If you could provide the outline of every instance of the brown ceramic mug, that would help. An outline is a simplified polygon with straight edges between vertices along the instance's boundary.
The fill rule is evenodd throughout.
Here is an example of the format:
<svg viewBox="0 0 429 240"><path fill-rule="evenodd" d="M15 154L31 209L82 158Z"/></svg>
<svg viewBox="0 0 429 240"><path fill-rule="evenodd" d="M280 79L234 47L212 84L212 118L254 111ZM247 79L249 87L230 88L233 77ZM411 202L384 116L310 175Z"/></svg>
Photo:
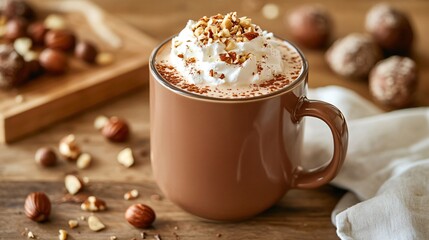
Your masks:
<svg viewBox="0 0 429 240"><path fill-rule="evenodd" d="M342 165L347 151L348 139L347 125L341 112L335 106L320 101L308 100L306 96L308 73L308 63L298 48L303 64L301 73L297 79L288 86L276 92L261 96L242 99L226 99L204 96L185 91L167 82L156 69L157 57L159 52L169 47L170 38L154 50L150 59L150 104L151 136L151 160L155 178L162 192L173 202L190 213L204 218L216 220L241 220L255 215L271 207L291 188L315 188L327 183L335 177ZM319 118L327 124L332 131L334 146L334 153L330 162L316 169L306 170L301 167L301 157L303 149L303 119L307 116ZM291 43L284 42L294 48Z"/></svg>

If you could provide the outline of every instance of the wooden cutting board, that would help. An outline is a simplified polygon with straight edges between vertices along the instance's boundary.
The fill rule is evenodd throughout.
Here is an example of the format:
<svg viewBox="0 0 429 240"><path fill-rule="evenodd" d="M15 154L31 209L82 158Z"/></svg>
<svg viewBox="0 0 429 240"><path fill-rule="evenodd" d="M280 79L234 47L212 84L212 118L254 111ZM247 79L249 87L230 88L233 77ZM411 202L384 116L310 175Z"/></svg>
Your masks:
<svg viewBox="0 0 429 240"><path fill-rule="evenodd" d="M76 33L78 38L92 41L98 45L101 51L113 53L115 59L114 63L106 66L90 66L72 57L70 67L66 74L59 76L43 76L18 89L8 90L0 90L0 142L5 143L11 142L45 127L49 126L53 123L113 98L126 93L144 85L148 82L148 61L150 53L156 45L156 41L126 24L120 20L104 12L91 2L70 0L58 1L51 0L45 1L39 1L33 0L33 4L41 15L57 12L65 17L70 26Z"/></svg>
<svg viewBox="0 0 429 240"><path fill-rule="evenodd" d="M81 216L88 217L92 213L81 211L79 203L62 203L61 200L64 195L65 190L62 182L0 182L0 240L26 239L28 230L32 232L40 239L58 239L58 229L65 229L69 234L68 240L80 239L85 240L108 240L112 236L116 236L118 240L127 239L142 239L140 233L145 231L146 239L155 239L154 235L159 234L162 240L175 239L232 239L237 240L260 239L335 239L326 236L333 235L335 230L327 219L336 203L332 199L332 195L338 195L343 194L332 187L328 186L315 190L292 190L274 207L250 220L236 223L222 223L203 220L186 213L160 195L160 199L152 197L161 193L153 182L148 182L141 184L98 182L90 183L84 193L96 195L106 201L108 210L101 212L93 213L107 226L103 231L93 233L85 220L81 220ZM31 191L45 191L52 201L52 210L50 220L44 223L37 223L30 220L24 215L23 207L25 198ZM128 224L124 217L124 212L132 203L144 203L151 206L157 214L157 219L150 229L137 229ZM132 189L137 189L141 195L138 199L127 201L123 199L123 194ZM79 227L70 230L67 223L71 219L79 219ZM317 228L317 234L310 233Z"/></svg>

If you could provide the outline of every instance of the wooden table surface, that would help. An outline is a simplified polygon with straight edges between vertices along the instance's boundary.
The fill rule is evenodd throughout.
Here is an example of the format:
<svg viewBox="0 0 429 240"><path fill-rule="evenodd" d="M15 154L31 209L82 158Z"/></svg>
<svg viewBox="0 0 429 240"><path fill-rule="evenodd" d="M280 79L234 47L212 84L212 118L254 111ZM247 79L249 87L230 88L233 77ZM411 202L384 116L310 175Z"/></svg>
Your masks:
<svg viewBox="0 0 429 240"><path fill-rule="evenodd" d="M90 232L83 226L69 231L72 239L106 239L114 234L120 239L129 239L139 236L140 231L129 226L123 218L123 211L129 202L120 201L125 190L137 187L144 195L138 200L153 206L158 215L158 219L153 228L146 231L151 240L156 233L160 233L163 239L177 239L176 234L182 239L218 239L217 234L221 234L220 239L338 239L330 219L331 211L344 192L331 186L327 186L314 190L294 190L289 192L278 204L261 215L247 221L236 223L219 223L202 220L185 213L166 199L159 201L151 200L150 195L159 192L154 182L147 153L149 149L149 121L148 88L134 92L55 125L39 133L13 144L0 146L0 239L23 239L21 232L28 228L43 239L56 239L59 227L67 229L66 220L79 216L79 207L55 203L52 221L42 224L34 223L24 217L22 208L25 196L32 191L43 190L55 198L61 195L63 178L66 173L76 171L76 166L62 161L56 168L43 169L34 164L34 154L37 148L44 146L57 147L59 139L71 132L75 134L84 151L92 154L96 158L89 169L79 171L80 175L89 177L91 184L90 190L105 198L114 207L101 215L107 222L107 229L95 234ZM281 16L274 20L268 20L247 1L218 0L214 1L182 0L168 1L113 0L93 0L107 11L131 24L160 41L178 32L184 25L187 19L231 11L237 11L241 15L249 16L264 29L272 31L281 37L287 38L289 34L283 22L284 13L303 2L297 0L283 1L279 0L273 1L281 7ZM420 83L415 106L429 105L429 28L428 1L411 0L409 1L395 1L391 4L407 11L418 34L413 57L417 62L420 70ZM332 14L335 21L335 37L340 37L352 32L362 32L366 11L377 2L367 0L355 1L329 0L323 3ZM323 52L303 49L310 63L310 87L324 86L333 84L349 88L370 99L366 81L350 81L337 76L330 71L323 58ZM127 144L113 144L106 142L103 138L93 127L93 121L97 115L116 115L128 119L132 128L132 138ZM125 169L116 162L116 154L125 146L132 147L137 157L136 165L129 169Z"/></svg>

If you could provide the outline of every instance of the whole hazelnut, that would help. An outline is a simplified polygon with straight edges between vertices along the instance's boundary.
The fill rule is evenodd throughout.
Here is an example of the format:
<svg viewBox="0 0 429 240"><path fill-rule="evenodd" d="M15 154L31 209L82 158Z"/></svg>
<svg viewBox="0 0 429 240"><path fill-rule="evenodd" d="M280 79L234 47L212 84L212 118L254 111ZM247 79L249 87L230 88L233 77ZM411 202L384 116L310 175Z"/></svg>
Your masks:
<svg viewBox="0 0 429 240"><path fill-rule="evenodd" d="M397 108L405 107L411 103L417 86L417 71L415 62L411 59L406 57L392 56L378 63L371 72L369 82L370 92L375 99L388 107Z"/></svg>
<svg viewBox="0 0 429 240"><path fill-rule="evenodd" d="M94 63L96 59L98 52L98 51L97 47L93 44L87 41L82 41L77 44L75 48L75 52L74 52L76 57L88 63Z"/></svg>
<svg viewBox="0 0 429 240"><path fill-rule="evenodd" d="M55 153L52 149L47 147L43 147L43 148L38 149L35 154L35 161L39 164L44 167L49 167L54 166L57 162L57 157Z"/></svg>
<svg viewBox="0 0 429 240"><path fill-rule="evenodd" d="M382 48L386 55L393 55L395 54L404 55L408 54L411 50L414 37L414 32L412 26L406 13L394 8L386 3L376 5L370 9L366 17L366 21L365 28L372 36L380 47Z"/></svg>
<svg viewBox="0 0 429 240"><path fill-rule="evenodd" d="M51 203L49 199L45 193L41 192L33 192L28 195L25 201L24 206L25 213L28 218L34 221L39 222L46 221L49 217L51 210Z"/></svg>
<svg viewBox="0 0 429 240"><path fill-rule="evenodd" d="M353 33L355 34L350 34L345 37L334 42L334 44L330 47L326 53L326 59L328 64L334 72L344 77L361 78L366 78L368 75L371 69L382 57L382 52L372 39L371 37L363 34Z"/></svg>
<svg viewBox="0 0 429 240"><path fill-rule="evenodd" d="M9 0L5 2L3 9L3 14L9 19L11 19L17 17L21 17L30 20L34 19L36 14L34 10L31 5L28 4L27 1L17 0Z"/></svg>
<svg viewBox="0 0 429 240"><path fill-rule="evenodd" d="M140 228L146 228L150 227L153 223L155 221L156 217L154 210L150 207L146 205L142 204L133 204L127 209L125 213L125 217L128 222L135 227Z"/></svg>
<svg viewBox="0 0 429 240"><path fill-rule="evenodd" d="M59 50L66 51L72 50L74 47L76 42L76 38L74 34L71 31L63 29L58 29L54 30L51 30L46 33L45 38L45 45L50 48L53 49Z"/></svg>
<svg viewBox="0 0 429 240"><path fill-rule="evenodd" d="M5 33L4 37L10 41L12 41L18 38L20 38L26 36L27 32L27 26L28 24L26 20L22 18L16 18L9 20L6 24L5 29Z"/></svg>
<svg viewBox="0 0 429 240"><path fill-rule="evenodd" d="M5 44L0 44L0 88L9 88L18 86L23 83L28 79L28 70L26 67L23 57L18 54L12 46Z"/></svg>
<svg viewBox="0 0 429 240"><path fill-rule="evenodd" d="M316 5L307 5L300 7L291 12L287 19L287 22L289 26L292 37L299 44L309 48L320 48L326 46L330 39L333 26L331 18L329 14L325 9L320 6Z"/></svg>
<svg viewBox="0 0 429 240"><path fill-rule="evenodd" d="M128 139L130 130L129 129L128 123L124 120L117 117L111 117L107 123L106 123L102 129L102 135L109 140L115 142L124 142Z"/></svg>
<svg viewBox="0 0 429 240"><path fill-rule="evenodd" d="M40 65L49 72L51 73L58 74L65 72L67 68L68 64L68 59L65 53L59 50L51 49L47 48L40 53L39 58Z"/></svg>
<svg viewBox="0 0 429 240"><path fill-rule="evenodd" d="M29 25L27 29L27 34L32 40L34 44L42 45L44 42L45 36L48 31L48 30L42 22L34 22Z"/></svg>

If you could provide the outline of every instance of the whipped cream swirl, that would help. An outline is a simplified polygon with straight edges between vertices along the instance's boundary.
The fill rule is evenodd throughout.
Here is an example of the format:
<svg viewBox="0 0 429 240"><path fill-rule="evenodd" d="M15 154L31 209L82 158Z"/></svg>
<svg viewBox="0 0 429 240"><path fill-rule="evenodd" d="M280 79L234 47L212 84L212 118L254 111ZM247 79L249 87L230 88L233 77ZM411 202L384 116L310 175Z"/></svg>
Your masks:
<svg viewBox="0 0 429 240"><path fill-rule="evenodd" d="M198 85L216 86L220 85L243 86L260 83L272 79L284 73L285 63L282 59L282 53L278 46L282 43L275 39L272 33L266 31L262 31L260 27L251 23L251 19L244 17L238 18L236 12L225 14L225 16L220 14L210 17L203 17L197 21L189 20L186 26L177 36L172 39L172 49L170 55L170 62L183 77L187 82Z"/></svg>

